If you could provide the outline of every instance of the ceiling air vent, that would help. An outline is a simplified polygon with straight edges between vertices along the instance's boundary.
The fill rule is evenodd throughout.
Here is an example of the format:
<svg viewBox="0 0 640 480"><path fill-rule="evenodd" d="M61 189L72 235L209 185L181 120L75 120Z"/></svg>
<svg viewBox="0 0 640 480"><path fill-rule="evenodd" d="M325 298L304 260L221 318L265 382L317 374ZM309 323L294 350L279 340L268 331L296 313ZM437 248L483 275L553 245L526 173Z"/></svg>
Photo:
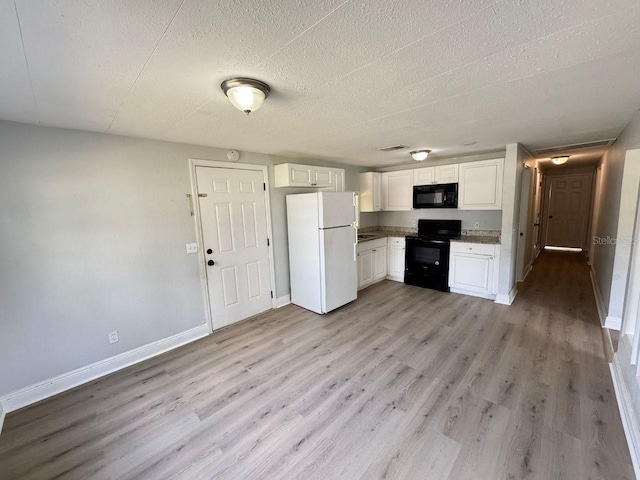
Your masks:
<svg viewBox="0 0 640 480"><path fill-rule="evenodd" d="M616 139L614 138L610 138L601 140L581 143L558 146L545 148L535 150L535 153L539 155L543 155L552 153L555 154L579 150L601 148L607 147L612 145Z"/></svg>
<svg viewBox="0 0 640 480"><path fill-rule="evenodd" d="M408 146L400 145L392 145L394 146L389 146L376 149L379 151L387 152L392 151L409 148Z"/></svg>

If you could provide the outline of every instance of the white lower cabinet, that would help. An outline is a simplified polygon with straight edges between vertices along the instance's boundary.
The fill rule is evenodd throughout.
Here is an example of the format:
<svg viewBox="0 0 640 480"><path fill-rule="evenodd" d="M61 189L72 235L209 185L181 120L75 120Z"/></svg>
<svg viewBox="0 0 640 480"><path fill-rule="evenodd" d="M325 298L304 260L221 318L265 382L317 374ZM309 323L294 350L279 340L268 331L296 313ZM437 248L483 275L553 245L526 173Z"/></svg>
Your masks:
<svg viewBox="0 0 640 480"><path fill-rule="evenodd" d="M358 271L358 288L361 289L373 283L383 280L387 275L387 237L359 243L357 247Z"/></svg>
<svg viewBox="0 0 640 480"><path fill-rule="evenodd" d="M497 292L499 250L499 245L489 244L481 244L458 242L451 242L449 273L449 287L452 292L466 294L494 299Z"/></svg>
<svg viewBox="0 0 640 480"><path fill-rule="evenodd" d="M388 267L387 278L395 281L404 282L405 260L405 237L388 237Z"/></svg>

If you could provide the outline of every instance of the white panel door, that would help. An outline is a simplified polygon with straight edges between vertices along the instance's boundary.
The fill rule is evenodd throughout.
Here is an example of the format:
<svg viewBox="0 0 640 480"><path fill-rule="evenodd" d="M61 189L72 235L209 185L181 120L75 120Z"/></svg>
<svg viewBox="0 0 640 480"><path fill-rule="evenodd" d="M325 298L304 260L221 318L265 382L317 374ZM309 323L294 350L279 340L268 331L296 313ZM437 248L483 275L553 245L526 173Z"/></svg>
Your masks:
<svg viewBox="0 0 640 480"><path fill-rule="evenodd" d="M205 255L208 290L210 300L213 328L217 329L244 319L271 308L271 285L265 193L263 187L264 180L262 171L229 169L197 166L196 171Z"/></svg>
<svg viewBox="0 0 640 480"><path fill-rule="evenodd" d="M548 177L549 198L547 212L547 232L545 245L562 247L585 248L586 236L588 225L589 204L591 198L592 174L585 175L561 175Z"/></svg>
<svg viewBox="0 0 640 480"><path fill-rule="evenodd" d="M324 313L331 311L357 298L358 275L355 253L355 246L357 242L357 230L352 227L344 227L320 230L321 260L322 309Z"/></svg>

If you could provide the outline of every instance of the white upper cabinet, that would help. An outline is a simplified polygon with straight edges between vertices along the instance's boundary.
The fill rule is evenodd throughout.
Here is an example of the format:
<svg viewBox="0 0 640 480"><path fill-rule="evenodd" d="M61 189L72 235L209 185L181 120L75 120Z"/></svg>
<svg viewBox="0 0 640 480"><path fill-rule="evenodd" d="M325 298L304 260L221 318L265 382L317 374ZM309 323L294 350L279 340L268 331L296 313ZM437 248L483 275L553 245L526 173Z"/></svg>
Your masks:
<svg viewBox="0 0 640 480"><path fill-rule="evenodd" d="M339 192L344 192L345 190L345 170L343 169L334 169L334 191Z"/></svg>
<svg viewBox="0 0 640 480"><path fill-rule="evenodd" d="M458 176L459 168L458 164L453 164L451 165L444 165L432 167L426 167L414 169L414 186L422 185L456 183L458 182Z"/></svg>
<svg viewBox="0 0 640 480"><path fill-rule="evenodd" d="M504 158L459 164L459 193L458 208L462 210L500 210L502 207L502 193Z"/></svg>
<svg viewBox="0 0 640 480"><path fill-rule="evenodd" d="M425 167L423 168L419 168L414 170L414 186L424 185L435 184L435 167Z"/></svg>
<svg viewBox="0 0 640 480"><path fill-rule="evenodd" d="M333 187L335 184L335 176L332 168L328 168L318 167L312 167L312 186L319 187Z"/></svg>
<svg viewBox="0 0 640 480"><path fill-rule="evenodd" d="M373 212L380 211L382 202L381 177L382 174L378 172L366 172L360 174L359 178L360 198L360 212Z"/></svg>
<svg viewBox="0 0 640 480"><path fill-rule="evenodd" d="M383 202L382 209L388 211L405 211L412 210L413 186L413 170L399 170L401 171L386 172L382 173L382 192Z"/></svg>
<svg viewBox="0 0 640 480"><path fill-rule="evenodd" d="M274 166L275 184L276 187L304 187L321 188L327 191L344 191L344 179L345 173L344 169L338 169L323 167L286 163Z"/></svg>
<svg viewBox="0 0 640 480"><path fill-rule="evenodd" d="M459 164L453 164L451 165L443 165L435 167L435 183L439 184L458 183L459 177Z"/></svg>

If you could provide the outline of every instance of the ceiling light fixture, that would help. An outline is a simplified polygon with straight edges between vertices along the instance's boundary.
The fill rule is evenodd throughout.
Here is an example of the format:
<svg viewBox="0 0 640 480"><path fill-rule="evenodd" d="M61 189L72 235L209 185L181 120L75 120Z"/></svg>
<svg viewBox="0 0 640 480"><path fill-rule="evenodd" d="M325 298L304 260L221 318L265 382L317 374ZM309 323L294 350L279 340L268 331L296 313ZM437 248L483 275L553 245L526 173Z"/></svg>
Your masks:
<svg viewBox="0 0 640 480"><path fill-rule="evenodd" d="M426 160L431 150L415 150L410 152L410 154L414 160L418 161L422 161Z"/></svg>
<svg viewBox="0 0 640 480"><path fill-rule="evenodd" d="M567 155L563 156L558 156L554 157L551 159L554 164L557 165L561 165L567 162L569 158L569 156L565 156Z"/></svg>
<svg viewBox="0 0 640 480"><path fill-rule="evenodd" d="M248 115L261 107L264 101L268 96L270 92L270 87L265 83L255 79L239 77L226 80L221 84L221 88L234 107Z"/></svg>

